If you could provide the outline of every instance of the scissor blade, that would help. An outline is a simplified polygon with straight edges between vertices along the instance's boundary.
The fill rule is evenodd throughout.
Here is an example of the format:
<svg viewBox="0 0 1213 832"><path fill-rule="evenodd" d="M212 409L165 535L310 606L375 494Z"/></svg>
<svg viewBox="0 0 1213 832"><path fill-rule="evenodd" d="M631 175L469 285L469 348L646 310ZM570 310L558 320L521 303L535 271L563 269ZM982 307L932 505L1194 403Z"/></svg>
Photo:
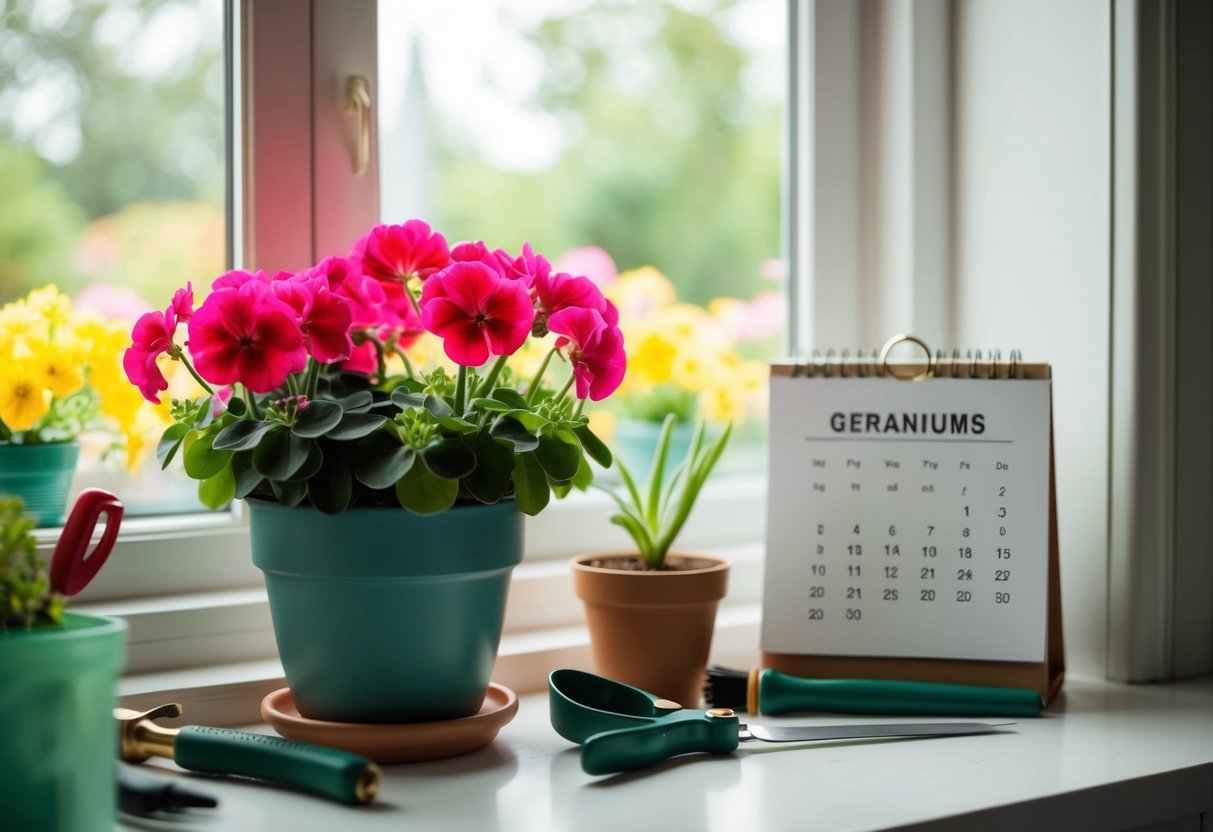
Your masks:
<svg viewBox="0 0 1213 832"><path fill-rule="evenodd" d="M786 727L740 726L740 738L774 742L817 741L843 739L950 736L995 733L1011 723L952 722L948 723L915 723Z"/></svg>

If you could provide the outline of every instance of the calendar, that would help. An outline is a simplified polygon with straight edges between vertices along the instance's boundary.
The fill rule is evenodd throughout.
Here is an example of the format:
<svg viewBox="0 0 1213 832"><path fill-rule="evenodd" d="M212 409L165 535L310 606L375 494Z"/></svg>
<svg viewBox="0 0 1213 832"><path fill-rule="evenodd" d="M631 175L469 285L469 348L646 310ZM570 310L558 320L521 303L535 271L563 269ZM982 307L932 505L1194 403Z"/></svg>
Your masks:
<svg viewBox="0 0 1213 832"><path fill-rule="evenodd" d="M1051 381L1047 366L999 363L933 362L905 373L878 362L811 368L780 364L772 368L767 551L762 632L764 657L814 657L818 666L829 656L870 669L896 661L897 677L999 684L1005 679L984 680L990 668L1025 666L1045 668L1043 688L1050 689L1061 671L1049 664L1061 653L1051 443Z"/></svg>

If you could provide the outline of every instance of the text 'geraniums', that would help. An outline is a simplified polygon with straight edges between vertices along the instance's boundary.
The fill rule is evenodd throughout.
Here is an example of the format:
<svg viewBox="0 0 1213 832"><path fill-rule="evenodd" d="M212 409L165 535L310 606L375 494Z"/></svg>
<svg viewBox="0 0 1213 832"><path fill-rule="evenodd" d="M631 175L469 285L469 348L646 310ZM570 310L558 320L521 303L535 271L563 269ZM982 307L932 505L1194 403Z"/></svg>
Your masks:
<svg viewBox="0 0 1213 832"><path fill-rule="evenodd" d="M421 220L377 226L357 241L348 257L330 257L299 273L232 271L218 277L196 309L191 285L178 291L164 312L147 312L135 325L123 365L130 381L153 403L168 386L161 369L164 360L182 361L206 392L198 401L173 401L173 422L157 448L164 467L181 451L187 475L199 480L202 502L216 508L235 498L250 496L337 513L353 505L399 504L418 514L437 513L461 502L493 503L512 495L523 512L535 514L571 487L585 488L593 477L586 455L605 467L612 463L609 451L587 426L583 402L608 398L623 381L627 361L616 309L589 278L553 272L549 261L526 245L517 256L475 241L453 246ZM437 338L456 369L417 370L407 352L423 338ZM529 342L548 345L533 377L519 380L506 361ZM553 357L568 366L566 377L547 383Z"/></svg>

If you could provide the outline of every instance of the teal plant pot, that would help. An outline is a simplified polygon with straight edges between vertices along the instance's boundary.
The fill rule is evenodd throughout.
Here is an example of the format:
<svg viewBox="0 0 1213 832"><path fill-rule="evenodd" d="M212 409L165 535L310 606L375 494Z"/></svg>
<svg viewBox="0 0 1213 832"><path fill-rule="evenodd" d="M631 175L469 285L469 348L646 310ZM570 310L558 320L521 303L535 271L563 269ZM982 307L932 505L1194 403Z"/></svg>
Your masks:
<svg viewBox="0 0 1213 832"><path fill-rule="evenodd" d="M295 706L307 718L348 723L418 723L465 717L478 712L490 681L500 639L511 572L523 556L523 517L511 500L493 505L460 506L425 518L398 508L354 508L332 517L309 508L286 508L272 502L249 500L253 561L264 573L279 654Z"/></svg>
<svg viewBox="0 0 1213 832"><path fill-rule="evenodd" d="M79 445L73 442L21 445L0 443L0 494L16 495L24 501L26 514L40 527L59 525L62 521L64 510L79 454Z"/></svg>
<svg viewBox="0 0 1213 832"><path fill-rule="evenodd" d="M55 830L113 830L115 822L115 768L117 749L117 728L111 712L116 704L116 685L124 656L126 623L121 620L67 613L64 626L0 632L0 816L4 829Z"/></svg>
<svg viewBox="0 0 1213 832"><path fill-rule="evenodd" d="M630 418L622 418L617 423L612 443L613 450L621 457L631 473L641 482L646 479L655 456L662 426L662 422ZM692 423L679 422L673 426L667 458L667 474L687 456L695 427Z"/></svg>

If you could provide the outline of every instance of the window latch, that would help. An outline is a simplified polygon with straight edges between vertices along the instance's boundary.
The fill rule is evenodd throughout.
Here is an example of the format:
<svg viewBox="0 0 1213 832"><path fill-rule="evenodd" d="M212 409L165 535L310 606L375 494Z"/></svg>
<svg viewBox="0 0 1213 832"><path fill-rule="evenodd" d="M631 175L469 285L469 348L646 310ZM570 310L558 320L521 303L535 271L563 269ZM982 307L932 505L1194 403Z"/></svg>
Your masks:
<svg viewBox="0 0 1213 832"><path fill-rule="evenodd" d="M354 115L357 120L355 154L352 168L353 176L358 179L365 175L369 166L370 155L371 109L372 103L368 78L360 74L347 77L345 113Z"/></svg>

